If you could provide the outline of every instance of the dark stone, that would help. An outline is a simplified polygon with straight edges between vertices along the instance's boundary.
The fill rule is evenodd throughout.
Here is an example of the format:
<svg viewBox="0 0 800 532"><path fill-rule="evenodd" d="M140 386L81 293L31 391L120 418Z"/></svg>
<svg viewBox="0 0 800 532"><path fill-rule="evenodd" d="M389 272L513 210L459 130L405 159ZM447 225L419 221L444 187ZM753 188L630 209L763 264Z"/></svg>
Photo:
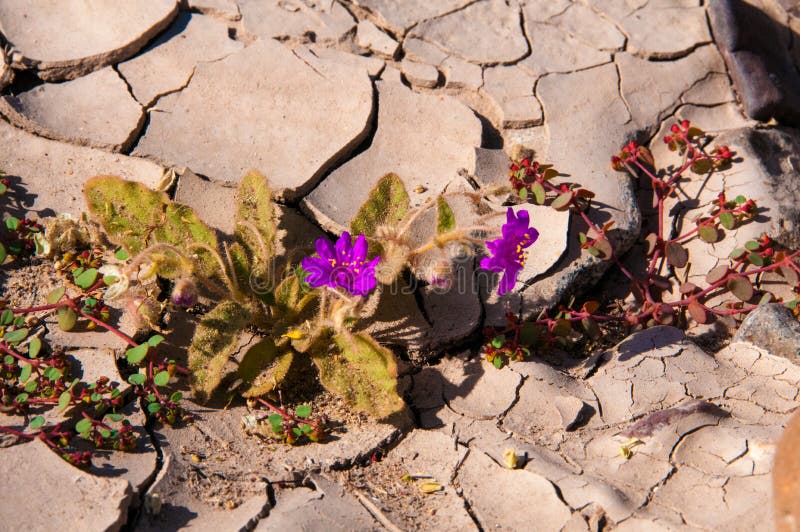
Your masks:
<svg viewBox="0 0 800 532"><path fill-rule="evenodd" d="M718 46L725 60L735 88L748 116L758 121L768 121L772 118L789 125L800 125L800 76L790 53L791 36L788 28L754 6L741 0L711 0L709 7L711 26Z"/></svg>
<svg viewBox="0 0 800 532"><path fill-rule="evenodd" d="M731 146L745 161L753 161L757 166L757 173L752 176L753 186L762 189L757 203L769 219L764 232L783 246L793 249L800 249L800 182L797 178L797 168L800 168L800 134L794 129L777 127L761 129L746 128L729 131L718 137L717 142Z"/></svg>
<svg viewBox="0 0 800 532"><path fill-rule="evenodd" d="M800 324L792 311L779 303L763 305L752 311L744 321L732 341L739 341L748 342L766 350L773 355L783 357L796 362L800 359L798 352L800 348Z"/></svg>

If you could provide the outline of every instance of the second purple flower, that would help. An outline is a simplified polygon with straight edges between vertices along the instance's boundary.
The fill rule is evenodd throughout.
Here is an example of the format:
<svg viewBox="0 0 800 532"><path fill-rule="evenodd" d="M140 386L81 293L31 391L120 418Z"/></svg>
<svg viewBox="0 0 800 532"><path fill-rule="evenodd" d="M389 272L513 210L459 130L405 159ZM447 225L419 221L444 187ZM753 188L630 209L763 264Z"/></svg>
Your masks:
<svg viewBox="0 0 800 532"><path fill-rule="evenodd" d="M342 288L352 295L367 296L376 286L375 268L380 260L378 256L367 262L368 244L364 235L359 235L354 245L349 232L343 232L334 246L327 238L319 238L315 244L317 255L303 259L302 264L303 269L309 273L305 280L310 285L316 288L326 286L333 288Z"/></svg>
<svg viewBox="0 0 800 532"><path fill-rule="evenodd" d="M539 233L536 229L530 226L529 212L522 210L516 213L510 206L507 211L507 221L502 227L502 238L486 242L486 246L492 256L481 259L481 267L487 270L503 274L498 286L498 295L502 295L512 290L516 283L518 274L524 266L526 257L525 249L531 245L538 239Z"/></svg>

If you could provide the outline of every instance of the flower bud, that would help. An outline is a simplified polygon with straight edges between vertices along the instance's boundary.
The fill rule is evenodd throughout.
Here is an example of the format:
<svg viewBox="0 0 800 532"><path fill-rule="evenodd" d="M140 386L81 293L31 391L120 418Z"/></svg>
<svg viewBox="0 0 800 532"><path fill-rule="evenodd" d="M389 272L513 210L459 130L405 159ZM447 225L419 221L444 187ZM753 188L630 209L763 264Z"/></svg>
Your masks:
<svg viewBox="0 0 800 532"><path fill-rule="evenodd" d="M126 306L126 309L132 317L137 328L151 328L159 322L161 310L159 304L148 297L137 296L131 298Z"/></svg>
<svg viewBox="0 0 800 532"><path fill-rule="evenodd" d="M192 280L188 278L182 278L175 283L171 297L172 303L180 307L190 307L196 304L197 300L198 291L196 286Z"/></svg>

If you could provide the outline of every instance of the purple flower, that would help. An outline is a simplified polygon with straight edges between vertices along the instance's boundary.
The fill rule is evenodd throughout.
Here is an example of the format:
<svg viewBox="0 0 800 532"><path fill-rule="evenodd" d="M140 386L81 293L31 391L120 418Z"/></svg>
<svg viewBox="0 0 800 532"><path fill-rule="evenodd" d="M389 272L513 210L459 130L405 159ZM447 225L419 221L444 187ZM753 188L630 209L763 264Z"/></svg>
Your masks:
<svg viewBox="0 0 800 532"><path fill-rule="evenodd" d="M502 295L513 289L516 283L518 275L525 263L525 249L531 245L538 239L539 233L536 229L530 226L529 213L523 209L516 214L510 206L507 211L507 221L502 227L502 237L485 243L492 256L483 258L480 266L486 270L504 273L498 285L498 295Z"/></svg>
<svg viewBox="0 0 800 532"><path fill-rule="evenodd" d="M367 263L368 244L364 235L359 235L353 245L349 232L343 232L334 246L327 238L319 238L315 244L318 257L308 257L302 260L302 266L308 273L305 280L313 287L328 286L334 288L341 287L352 295L365 296L376 287L375 267L380 260L379 255Z"/></svg>

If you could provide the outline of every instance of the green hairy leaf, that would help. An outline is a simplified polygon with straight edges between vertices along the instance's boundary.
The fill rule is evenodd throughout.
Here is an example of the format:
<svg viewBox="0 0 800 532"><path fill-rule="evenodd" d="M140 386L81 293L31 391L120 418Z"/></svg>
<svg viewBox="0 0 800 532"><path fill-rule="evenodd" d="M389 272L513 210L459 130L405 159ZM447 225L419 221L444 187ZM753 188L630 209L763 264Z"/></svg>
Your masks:
<svg viewBox="0 0 800 532"><path fill-rule="evenodd" d="M218 264L211 254L195 246L201 244L217 250L216 233L203 223L191 208L172 202L164 192L153 191L140 183L127 181L115 176L96 176L87 182L84 191L88 209L93 219L101 224L112 242L122 246L132 255L136 255L149 246L158 243L170 244L188 256L195 256L199 273L210 278L218 269ZM168 278L170 272L164 272Z"/></svg>
<svg viewBox="0 0 800 532"><path fill-rule="evenodd" d="M370 193L368 199L361 207L351 223L352 234L363 234L367 236L374 236L378 227L382 225L397 226L409 211L410 200L404 184L396 174L386 174Z"/></svg>
<svg viewBox="0 0 800 532"><path fill-rule="evenodd" d="M239 376L243 379L245 388L242 394L245 397L255 397L267 394L277 388L289 372L295 354L291 351L279 353L272 339L266 338L251 347L245 354L239 367Z"/></svg>
<svg viewBox="0 0 800 532"><path fill-rule="evenodd" d="M270 189L266 178L258 172L250 171L242 180L239 186L237 199L238 205L235 219L236 223L235 234L237 242L241 245L249 259L250 265L254 274L260 276L266 276L270 259L273 252L274 241L276 230L275 215L272 202Z"/></svg>
<svg viewBox="0 0 800 532"><path fill-rule="evenodd" d="M193 375L193 387L200 400L207 399L220 383L223 376L223 369L228 359L236 349L241 331L248 323L249 315L248 311L241 305L232 301L224 301L205 315L197 327L194 338L189 350L189 368Z"/></svg>
<svg viewBox="0 0 800 532"><path fill-rule="evenodd" d="M445 199L440 195L437 199L437 208L438 212L437 221L437 234L443 234L455 230L456 224L455 216L452 209Z"/></svg>
<svg viewBox="0 0 800 532"><path fill-rule="evenodd" d="M403 401L397 393L397 366L393 353L386 348L381 346L367 334L363 333L354 334L346 332L334 336L334 341L340 352L340 356L332 357L326 354L311 354L319 370L321 383L330 391L343 397L351 406L368 413L379 419L384 419L403 410L405 406Z"/></svg>

